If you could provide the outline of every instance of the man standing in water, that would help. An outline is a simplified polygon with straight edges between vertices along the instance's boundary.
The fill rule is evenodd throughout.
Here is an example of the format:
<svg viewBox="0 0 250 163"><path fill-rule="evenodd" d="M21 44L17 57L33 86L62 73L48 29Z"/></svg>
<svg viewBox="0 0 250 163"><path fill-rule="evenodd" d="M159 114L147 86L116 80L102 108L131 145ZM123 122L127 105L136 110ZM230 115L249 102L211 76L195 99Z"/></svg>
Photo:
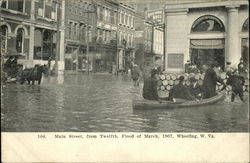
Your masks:
<svg viewBox="0 0 250 163"><path fill-rule="evenodd" d="M227 81L227 84L230 85L231 85L232 89L231 102L234 102L235 96L237 96L237 94L240 98L242 102L245 102L243 98L243 92L244 94L243 87L245 82L244 77L241 76L237 74L237 73L236 69L235 71L229 74L228 73L229 77Z"/></svg>
<svg viewBox="0 0 250 163"><path fill-rule="evenodd" d="M157 78L156 80L158 73L156 69L152 69L154 70L151 70L151 77L144 80L143 93L143 97L144 99L153 100L157 100L159 99L157 89Z"/></svg>

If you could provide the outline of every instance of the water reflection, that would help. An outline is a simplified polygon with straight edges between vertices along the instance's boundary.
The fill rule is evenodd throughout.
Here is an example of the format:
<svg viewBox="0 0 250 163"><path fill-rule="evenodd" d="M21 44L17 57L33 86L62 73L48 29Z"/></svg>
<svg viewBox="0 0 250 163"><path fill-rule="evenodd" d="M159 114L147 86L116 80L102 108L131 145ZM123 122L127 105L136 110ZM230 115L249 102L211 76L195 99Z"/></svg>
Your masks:
<svg viewBox="0 0 250 163"><path fill-rule="evenodd" d="M69 75L54 77L46 77L40 86L36 85L28 85L8 84L3 88L2 103L2 122L1 126L3 131L57 131L64 132L71 131L76 132L80 131L93 132L239 132L248 131L249 119L248 104L235 103L225 102L217 105L192 108L188 108L164 110L132 110L132 99L142 98L142 84L139 88L133 86L130 78L122 76L102 75L93 74L89 76L81 74L67 74Z"/></svg>

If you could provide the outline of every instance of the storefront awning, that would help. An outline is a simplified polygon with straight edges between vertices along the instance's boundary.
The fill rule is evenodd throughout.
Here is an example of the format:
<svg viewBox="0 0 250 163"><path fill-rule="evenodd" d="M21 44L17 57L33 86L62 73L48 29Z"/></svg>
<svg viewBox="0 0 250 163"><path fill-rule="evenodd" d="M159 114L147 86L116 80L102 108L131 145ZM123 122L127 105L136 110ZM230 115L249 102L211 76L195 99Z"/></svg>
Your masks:
<svg viewBox="0 0 250 163"><path fill-rule="evenodd" d="M208 39L206 40L191 40L190 43L190 48L197 49L223 49L225 45L225 43L224 39Z"/></svg>

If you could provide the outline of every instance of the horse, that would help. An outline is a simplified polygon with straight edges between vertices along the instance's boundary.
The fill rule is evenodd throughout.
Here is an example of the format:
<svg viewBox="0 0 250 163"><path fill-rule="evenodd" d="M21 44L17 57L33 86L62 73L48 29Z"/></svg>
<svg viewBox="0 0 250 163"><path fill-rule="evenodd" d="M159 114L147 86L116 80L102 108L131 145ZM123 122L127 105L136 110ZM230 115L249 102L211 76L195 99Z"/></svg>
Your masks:
<svg viewBox="0 0 250 163"><path fill-rule="evenodd" d="M32 85L34 85L35 81L38 81L38 85L40 85L42 77L43 72L45 74L47 71L46 72L47 68L45 65L36 65L32 68L26 69L23 70L21 75L20 84L23 84L27 79L29 85L31 80L32 81Z"/></svg>

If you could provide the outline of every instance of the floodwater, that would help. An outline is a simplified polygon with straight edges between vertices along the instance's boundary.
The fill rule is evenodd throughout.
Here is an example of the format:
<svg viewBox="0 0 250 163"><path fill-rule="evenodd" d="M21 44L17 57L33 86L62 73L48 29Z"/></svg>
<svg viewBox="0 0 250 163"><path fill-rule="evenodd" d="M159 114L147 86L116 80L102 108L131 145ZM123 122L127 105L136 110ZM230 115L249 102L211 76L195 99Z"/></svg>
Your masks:
<svg viewBox="0 0 250 163"><path fill-rule="evenodd" d="M133 110L132 105L132 100L136 98L141 98L142 88L142 82L140 87L134 87L129 77L125 76L115 76L107 74L92 74L88 76L84 74L79 73L77 74L67 74L56 77L44 77L40 86L32 85L8 84L2 87L1 120L2 131L21 132L245 132L249 131L249 103L244 104L239 101L232 103L227 100L218 104L210 106L164 110Z"/></svg>

